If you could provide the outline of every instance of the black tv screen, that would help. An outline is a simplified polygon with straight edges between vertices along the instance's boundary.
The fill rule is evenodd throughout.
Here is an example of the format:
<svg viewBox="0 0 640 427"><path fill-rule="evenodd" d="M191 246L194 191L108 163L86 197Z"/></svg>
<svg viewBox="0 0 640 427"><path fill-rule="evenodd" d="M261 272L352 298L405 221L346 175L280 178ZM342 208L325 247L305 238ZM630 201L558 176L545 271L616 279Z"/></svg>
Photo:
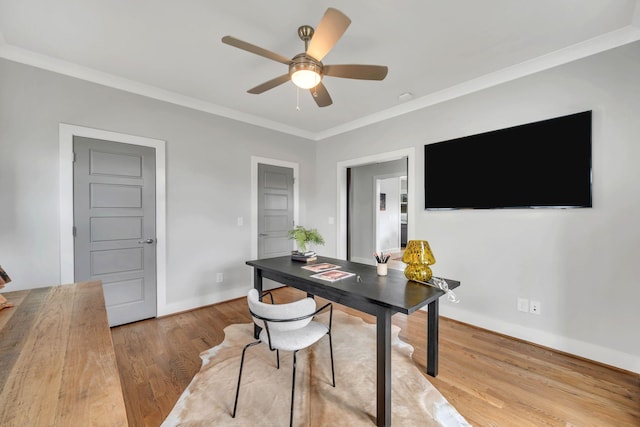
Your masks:
<svg viewBox="0 0 640 427"><path fill-rule="evenodd" d="M471 208L476 209L507 208L567 208L592 206L591 133L592 111L579 113L464 137L425 145L425 209L435 210Z"/></svg>

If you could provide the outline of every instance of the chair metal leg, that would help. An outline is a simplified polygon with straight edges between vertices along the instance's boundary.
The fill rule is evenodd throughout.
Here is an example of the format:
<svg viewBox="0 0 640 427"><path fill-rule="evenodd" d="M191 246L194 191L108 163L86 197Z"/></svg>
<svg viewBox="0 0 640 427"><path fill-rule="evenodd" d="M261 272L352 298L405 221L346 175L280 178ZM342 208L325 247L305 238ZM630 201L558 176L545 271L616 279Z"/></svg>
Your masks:
<svg viewBox="0 0 640 427"><path fill-rule="evenodd" d="M296 360L297 350L293 352L293 371L292 386L291 399L290 420L290 427L292 427L293 418L294 402L295 389L296 367Z"/></svg>
<svg viewBox="0 0 640 427"><path fill-rule="evenodd" d="M331 359L332 379L332 384L334 388L335 386L335 379L334 360L333 355L332 340L331 333L328 333L329 338L330 352Z"/></svg>
<svg viewBox="0 0 640 427"><path fill-rule="evenodd" d="M233 412L232 417L235 418L238 400L239 392L244 361L246 349L250 347L258 344L262 341L256 341L246 345L243 349L241 359L241 363L240 367L238 380L236 393Z"/></svg>
<svg viewBox="0 0 640 427"><path fill-rule="evenodd" d="M279 350L276 350L277 358L277 369L281 368L280 367L280 361L279 354Z"/></svg>

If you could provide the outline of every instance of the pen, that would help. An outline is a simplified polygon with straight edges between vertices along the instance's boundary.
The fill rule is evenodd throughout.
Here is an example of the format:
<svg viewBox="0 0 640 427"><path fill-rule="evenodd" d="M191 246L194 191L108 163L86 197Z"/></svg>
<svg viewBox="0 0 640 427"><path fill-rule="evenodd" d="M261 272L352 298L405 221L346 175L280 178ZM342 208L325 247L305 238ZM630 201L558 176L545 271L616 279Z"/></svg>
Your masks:
<svg viewBox="0 0 640 427"><path fill-rule="evenodd" d="M379 256L377 252L374 252L374 256L377 262L382 264L386 264L390 258L390 255L385 256L383 252L382 251L380 255Z"/></svg>

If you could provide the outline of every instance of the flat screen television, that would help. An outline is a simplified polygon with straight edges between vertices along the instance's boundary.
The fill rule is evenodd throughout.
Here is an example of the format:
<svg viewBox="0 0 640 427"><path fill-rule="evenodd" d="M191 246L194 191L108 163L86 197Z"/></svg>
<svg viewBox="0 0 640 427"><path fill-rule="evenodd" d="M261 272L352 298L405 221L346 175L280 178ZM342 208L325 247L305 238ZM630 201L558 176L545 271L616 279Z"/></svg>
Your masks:
<svg viewBox="0 0 640 427"><path fill-rule="evenodd" d="M575 208L592 206L592 144L591 135L592 111L587 111L574 114L459 138L425 145L425 210L516 208Z"/></svg>

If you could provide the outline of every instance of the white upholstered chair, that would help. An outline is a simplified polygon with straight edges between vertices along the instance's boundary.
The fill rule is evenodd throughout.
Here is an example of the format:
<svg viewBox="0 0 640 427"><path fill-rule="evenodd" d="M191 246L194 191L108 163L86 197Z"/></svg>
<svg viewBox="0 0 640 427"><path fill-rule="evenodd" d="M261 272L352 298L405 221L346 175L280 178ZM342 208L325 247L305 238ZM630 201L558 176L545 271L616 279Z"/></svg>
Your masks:
<svg viewBox="0 0 640 427"><path fill-rule="evenodd" d="M291 400L290 423L292 426L295 390L296 358L297 352L314 344L327 334L329 338L331 360L332 380L332 386L335 387L335 376L331 335L332 311L332 304L328 303L316 311L316 301L312 298L305 298L295 302L284 304L273 304L273 295L268 292L263 295L270 295L272 304L267 304L260 301L258 291L252 288L248 293L247 298L249 309L255 324L262 329L259 335L259 340L248 344L243 349L233 412L235 418L237 406L245 354L247 348L262 342L268 345L271 351L276 351L277 359L277 368L280 368L279 355L280 350L293 352L293 366ZM315 315L329 308L330 313L328 325L312 319Z"/></svg>

